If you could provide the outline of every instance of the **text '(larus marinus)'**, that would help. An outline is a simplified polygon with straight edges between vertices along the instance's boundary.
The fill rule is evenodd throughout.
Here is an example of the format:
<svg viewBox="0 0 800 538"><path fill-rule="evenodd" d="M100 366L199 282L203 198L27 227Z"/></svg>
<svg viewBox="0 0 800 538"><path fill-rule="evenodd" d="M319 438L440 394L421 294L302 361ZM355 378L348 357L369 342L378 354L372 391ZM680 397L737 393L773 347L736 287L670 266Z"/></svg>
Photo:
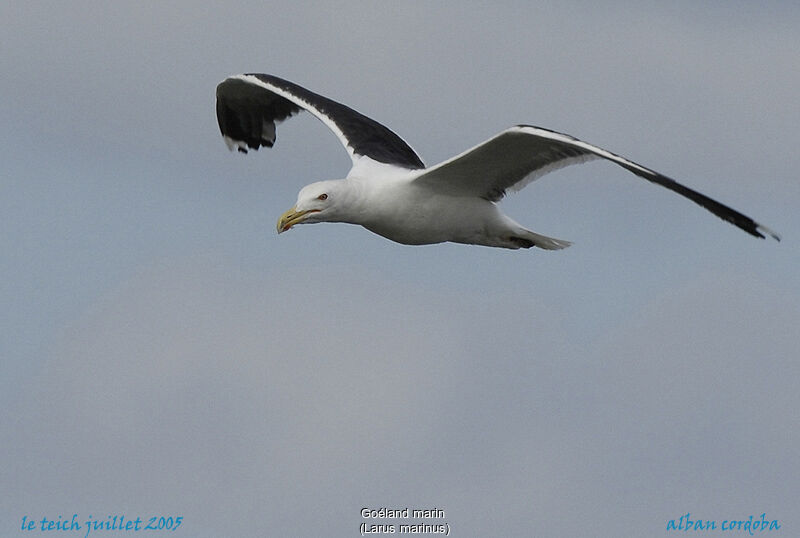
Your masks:
<svg viewBox="0 0 800 538"><path fill-rule="evenodd" d="M216 111L221 132L230 149L235 148L244 153L262 146L272 147L276 138L276 124L303 110L310 112L337 136L352 160L352 167L345 178L315 182L300 190L295 206L280 217L277 226L279 234L299 223L340 222L356 224L398 243L416 245L452 242L514 249L536 247L549 250L566 248L570 242L541 235L528 230L501 212L497 204L509 190L516 191L545 174L558 168L599 158L606 159L649 181L676 192L754 236L764 238L766 234L780 241L776 233L739 212L652 170L605 150L564 134L528 125L515 126L472 148L437 165L426 167L414 151L390 129L346 106L285 80L267 74L243 74L228 78L218 85Z"/></svg>

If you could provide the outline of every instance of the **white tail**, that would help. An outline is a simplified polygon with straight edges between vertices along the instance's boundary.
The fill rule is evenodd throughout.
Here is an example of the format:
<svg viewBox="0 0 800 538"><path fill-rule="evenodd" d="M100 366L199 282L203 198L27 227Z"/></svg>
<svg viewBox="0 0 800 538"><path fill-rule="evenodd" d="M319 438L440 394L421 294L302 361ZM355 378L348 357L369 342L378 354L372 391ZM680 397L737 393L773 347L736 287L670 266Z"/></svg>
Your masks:
<svg viewBox="0 0 800 538"><path fill-rule="evenodd" d="M571 242L542 235L523 229L517 235L511 238L512 242L518 246L518 248L528 248L535 246L547 250L559 250L567 247L571 245Z"/></svg>

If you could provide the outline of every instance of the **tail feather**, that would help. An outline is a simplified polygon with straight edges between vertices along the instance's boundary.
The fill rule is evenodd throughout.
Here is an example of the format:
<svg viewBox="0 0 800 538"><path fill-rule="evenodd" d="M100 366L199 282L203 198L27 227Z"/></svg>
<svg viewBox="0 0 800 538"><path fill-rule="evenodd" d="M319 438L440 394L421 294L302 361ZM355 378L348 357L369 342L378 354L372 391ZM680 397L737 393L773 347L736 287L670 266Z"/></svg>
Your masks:
<svg viewBox="0 0 800 538"><path fill-rule="evenodd" d="M510 238L511 242L518 248L526 248L536 247L548 250L558 250L563 249L571 245L571 242L542 235L526 230L521 230L521 232Z"/></svg>

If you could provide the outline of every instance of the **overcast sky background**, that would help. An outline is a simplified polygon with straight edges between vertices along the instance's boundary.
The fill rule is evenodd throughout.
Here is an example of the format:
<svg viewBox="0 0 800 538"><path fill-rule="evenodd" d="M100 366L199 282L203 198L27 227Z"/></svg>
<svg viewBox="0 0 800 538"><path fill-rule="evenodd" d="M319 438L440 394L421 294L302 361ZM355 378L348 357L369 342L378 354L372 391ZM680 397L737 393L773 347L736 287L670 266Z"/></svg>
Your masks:
<svg viewBox="0 0 800 538"><path fill-rule="evenodd" d="M657 536L685 512L707 520L778 518L786 536L800 532L800 414L800 251L799 8L796 2L703 2L335 3L323 8L289 2L75 2L4 2L0 7L0 441L2 447L0 535L22 537L21 518L184 516L177 536L356 536L363 507L442 508L454 536ZM278 237L274 225L305 183L346 175L350 161L334 136L307 114L279 126L276 147L243 156L226 151L214 115L214 86L228 75L250 71L274 73L336 99L392 127L431 165L520 122L566 132L647 165L742 211L783 234L783 242L757 240L685 200L613 165L597 162L552 173L502 203L506 213L536 232L575 242L564 252L513 251L456 245L404 247L349 225L300 226Z"/></svg>

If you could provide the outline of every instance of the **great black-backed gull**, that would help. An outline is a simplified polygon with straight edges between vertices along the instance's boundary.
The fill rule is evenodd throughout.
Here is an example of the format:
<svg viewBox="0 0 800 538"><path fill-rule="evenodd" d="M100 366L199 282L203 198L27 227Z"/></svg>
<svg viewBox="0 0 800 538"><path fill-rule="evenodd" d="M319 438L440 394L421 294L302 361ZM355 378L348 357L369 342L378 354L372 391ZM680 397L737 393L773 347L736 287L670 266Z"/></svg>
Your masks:
<svg viewBox="0 0 800 538"><path fill-rule="evenodd" d="M308 111L333 131L351 157L352 167L345 178L311 183L300 191L295 206L281 216L277 224L278 234L300 223L339 222L357 224L393 241L414 245L452 242L514 249L536 247L554 251L569 246L570 242L541 235L526 229L501 212L496 203L510 190L515 192L545 174L558 168L599 158L610 160L640 177L678 193L754 236L764 238L764 233L780 241L775 232L737 211L646 167L565 134L529 125L517 125L454 157L427 168L414 151L390 129L346 106L285 80L267 74L244 74L227 78L217 86L217 119L227 147L243 152L263 146L272 147L276 138L276 124L303 110Z"/></svg>

